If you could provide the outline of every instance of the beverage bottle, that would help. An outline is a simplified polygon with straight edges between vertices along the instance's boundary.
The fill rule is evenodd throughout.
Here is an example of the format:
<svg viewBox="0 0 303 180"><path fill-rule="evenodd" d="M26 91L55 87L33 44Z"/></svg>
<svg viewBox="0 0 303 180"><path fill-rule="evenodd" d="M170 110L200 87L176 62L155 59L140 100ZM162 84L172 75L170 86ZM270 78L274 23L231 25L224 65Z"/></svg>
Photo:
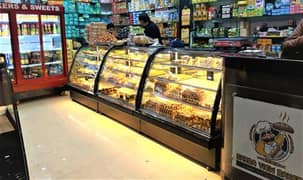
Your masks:
<svg viewBox="0 0 303 180"><path fill-rule="evenodd" d="M57 34L57 28L55 22L53 25L53 34Z"/></svg>
<svg viewBox="0 0 303 180"><path fill-rule="evenodd" d="M44 24L43 27L43 33L46 34L47 34L47 24Z"/></svg>
<svg viewBox="0 0 303 180"><path fill-rule="evenodd" d="M36 27L35 26L37 25L33 24L31 26L31 35L36 35Z"/></svg>
<svg viewBox="0 0 303 180"><path fill-rule="evenodd" d="M22 28L20 23L18 26L18 35L22 35Z"/></svg>
<svg viewBox="0 0 303 180"><path fill-rule="evenodd" d="M57 28L56 31L57 34L60 34L60 24L59 24L55 27Z"/></svg>
<svg viewBox="0 0 303 180"><path fill-rule="evenodd" d="M23 28L22 29L23 33L21 34L25 35L29 35L27 33L27 25L25 24L23 24Z"/></svg>
<svg viewBox="0 0 303 180"><path fill-rule="evenodd" d="M47 24L48 34L52 34L52 29L51 24Z"/></svg>

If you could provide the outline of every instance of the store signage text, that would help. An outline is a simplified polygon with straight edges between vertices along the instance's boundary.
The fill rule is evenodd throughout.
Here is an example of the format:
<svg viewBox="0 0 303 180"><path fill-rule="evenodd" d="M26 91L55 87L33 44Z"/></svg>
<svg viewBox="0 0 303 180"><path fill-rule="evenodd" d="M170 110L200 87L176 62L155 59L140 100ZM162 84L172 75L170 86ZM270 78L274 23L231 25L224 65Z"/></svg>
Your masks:
<svg viewBox="0 0 303 180"><path fill-rule="evenodd" d="M21 10L38 11L52 11L56 12L60 11L60 8L57 6L40 5L34 5L22 4L6 3L0 3L0 9L11 10Z"/></svg>
<svg viewBox="0 0 303 180"><path fill-rule="evenodd" d="M258 169L266 173L273 175L273 176L278 177L282 179L293 180L303 180L303 178L293 174L289 173L288 172L284 170L271 165L265 163L261 161L256 160L246 156L238 153L236 156L236 160L238 163L238 164L240 167L239 162L240 162L251 167L256 170L257 169Z"/></svg>

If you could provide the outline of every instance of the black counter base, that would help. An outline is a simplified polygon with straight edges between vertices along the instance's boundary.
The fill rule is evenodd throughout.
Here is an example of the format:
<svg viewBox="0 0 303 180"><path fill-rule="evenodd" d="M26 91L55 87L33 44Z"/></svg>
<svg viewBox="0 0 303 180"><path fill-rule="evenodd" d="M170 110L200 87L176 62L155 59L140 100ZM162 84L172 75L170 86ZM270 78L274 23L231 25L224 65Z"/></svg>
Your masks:
<svg viewBox="0 0 303 180"><path fill-rule="evenodd" d="M141 123L141 127L140 131L144 134L178 152L201 164L211 170L218 170L218 168L216 162L216 149L209 149L205 147L190 141L184 138L164 129L146 121L142 120Z"/></svg>
<svg viewBox="0 0 303 180"><path fill-rule="evenodd" d="M98 103L98 112L99 112L108 116L131 128L137 131L141 130L140 129L140 119L125 112L111 106L105 103L99 102Z"/></svg>
<svg viewBox="0 0 303 180"><path fill-rule="evenodd" d="M219 143L214 143L217 144L216 148L209 148L210 146L204 144L213 144L209 142L199 144L195 142L181 136L174 132L161 127L161 125L156 125L147 121L144 116L140 116L136 115L137 113L131 111L127 112L125 108L122 108L117 105L105 101L99 98L98 105L98 112L116 120L121 123L155 140L179 153L183 155L204 166L210 170L219 170L220 150Z"/></svg>
<svg viewBox="0 0 303 180"><path fill-rule="evenodd" d="M166 124L161 123L157 123L156 120L151 120L138 112L127 109L99 97L97 98L87 93L70 89L70 95L73 100L100 113L105 115L132 129L149 137L179 153L190 159L211 170L218 171L220 168L220 156L221 146L219 140L221 139L219 135L214 138L204 137L197 137L189 133L176 128L170 127Z"/></svg>
<svg viewBox="0 0 303 180"><path fill-rule="evenodd" d="M70 96L72 100L77 102L95 111L97 111L98 107L98 105L97 101L93 98L89 97L89 95L84 92L79 92L74 90L70 90Z"/></svg>

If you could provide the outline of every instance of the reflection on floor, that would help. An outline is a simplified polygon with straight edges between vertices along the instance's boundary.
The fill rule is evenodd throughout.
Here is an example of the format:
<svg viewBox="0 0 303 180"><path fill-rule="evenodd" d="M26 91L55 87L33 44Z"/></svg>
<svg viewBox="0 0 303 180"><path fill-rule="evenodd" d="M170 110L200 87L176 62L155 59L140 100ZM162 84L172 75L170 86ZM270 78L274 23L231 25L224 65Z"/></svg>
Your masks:
<svg viewBox="0 0 303 180"><path fill-rule="evenodd" d="M61 97L53 97L20 104L19 108L25 144L31 179L137 179L190 180L192 179L203 180L207 179L212 180L220 179L218 175L207 171L202 167L159 144L139 134L108 118L94 112L72 101L66 96Z"/></svg>

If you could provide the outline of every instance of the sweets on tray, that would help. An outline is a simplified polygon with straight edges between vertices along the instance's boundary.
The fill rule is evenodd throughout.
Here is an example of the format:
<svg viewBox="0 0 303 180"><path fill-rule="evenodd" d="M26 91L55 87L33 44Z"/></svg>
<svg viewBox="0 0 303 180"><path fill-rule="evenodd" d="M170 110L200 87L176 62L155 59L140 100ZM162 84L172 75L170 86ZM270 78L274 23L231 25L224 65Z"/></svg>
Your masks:
<svg viewBox="0 0 303 180"><path fill-rule="evenodd" d="M204 113L197 113L195 116L195 121L194 119L192 127L199 129L200 129L206 132L210 132L210 126L211 128L210 121L211 123L209 115Z"/></svg>
<svg viewBox="0 0 303 180"><path fill-rule="evenodd" d="M161 80L163 79L156 81L155 84L155 92L162 94L164 94L168 91L169 87L169 82L165 80Z"/></svg>
<svg viewBox="0 0 303 180"><path fill-rule="evenodd" d="M177 111L181 109L182 107L182 105L181 104L167 103L161 103L159 106L159 114L170 119L174 119Z"/></svg>
<svg viewBox="0 0 303 180"><path fill-rule="evenodd" d="M177 113L174 120L178 123L186 126L192 126L195 116L194 115L192 108L187 106L188 107L184 106L183 107L183 108L178 111L177 112Z"/></svg>
<svg viewBox="0 0 303 180"><path fill-rule="evenodd" d="M185 102L196 105L200 105L204 97L204 91L196 89L188 89L190 88L186 89L182 92L182 100Z"/></svg>
<svg viewBox="0 0 303 180"><path fill-rule="evenodd" d="M120 99L124 101L129 102L135 100L136 95L136 91L133 90L128 88L119 88L117 91L117 95L119 98Z"/></svg>
<svg viewBox="0 0 303 180"><path fill-rule="evenodd" d="M149 100L148 99L144 105L144 108L150 110L154 112L159 113L159 104L156 100L150 99Z"/></svg>
<svg viewBox="0 0 303 180"><path fill-rule="evenodd" d="M170 87L167 93L167 96L174 99L181 100L182 98L182 89L181 85L170 85Z"/></svg>
<svg viewBox="0 0 303 180"><path fill-rule="evenodd" d="M103 94L108 95L113 95L117 93L117 88L115 87L111 87L109 88L101 88L100 92Z"/></svg>

